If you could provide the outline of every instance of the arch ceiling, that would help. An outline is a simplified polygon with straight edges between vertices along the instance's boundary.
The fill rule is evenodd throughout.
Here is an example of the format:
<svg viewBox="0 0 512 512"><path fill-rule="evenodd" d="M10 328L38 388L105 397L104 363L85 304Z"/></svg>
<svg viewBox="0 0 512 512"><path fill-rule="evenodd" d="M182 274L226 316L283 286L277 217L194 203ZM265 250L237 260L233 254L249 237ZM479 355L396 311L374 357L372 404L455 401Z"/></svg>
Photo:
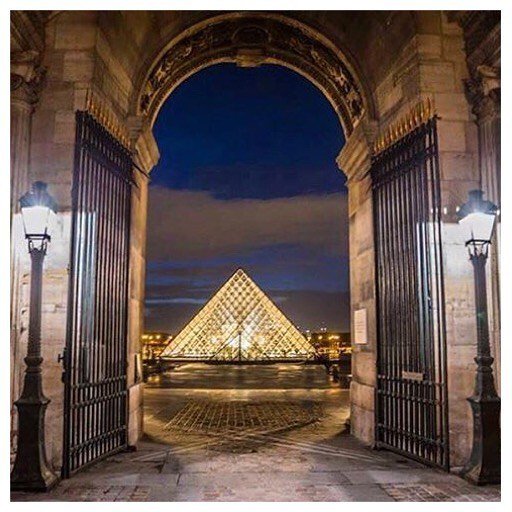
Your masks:
<svg viewBox="0 0 512 512"><path fill-rule="evenodd" d="M213 17L186 30L168 44L153 62L138 89L137 114L147 116L153 123L161 106L170 93L189 76L205 67L222 62L236 63L241 66L256 66L263 63L284 65L303 75L315 84L326 95L336 112L348 137L368 109L362 87L350 65L337 47L318 32L299 22L281 15L265 13L257 14L237 14Z"/></svg>

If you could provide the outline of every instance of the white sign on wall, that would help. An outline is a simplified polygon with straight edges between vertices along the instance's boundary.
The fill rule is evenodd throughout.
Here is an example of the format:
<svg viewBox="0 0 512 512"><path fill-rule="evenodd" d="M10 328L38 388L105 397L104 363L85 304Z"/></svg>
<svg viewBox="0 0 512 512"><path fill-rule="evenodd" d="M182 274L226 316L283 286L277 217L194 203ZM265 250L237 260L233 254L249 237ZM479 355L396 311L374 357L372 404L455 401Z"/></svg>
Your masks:
<svg viewBox="0 0 512 512"><path fill-rule="evenodd" d="M359 344L365 344L368 342L367 337L367 317L366 310L365 308L354 311L354 343Z"/></svg>

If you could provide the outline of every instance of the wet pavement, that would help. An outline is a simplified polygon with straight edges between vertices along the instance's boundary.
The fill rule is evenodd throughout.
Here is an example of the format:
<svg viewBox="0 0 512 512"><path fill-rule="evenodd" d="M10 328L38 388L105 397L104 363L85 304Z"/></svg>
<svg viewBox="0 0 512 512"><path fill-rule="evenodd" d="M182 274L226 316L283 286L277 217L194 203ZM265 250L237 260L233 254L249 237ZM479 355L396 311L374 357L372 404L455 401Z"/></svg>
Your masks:
<svg viewBox="0 0 512 512"><path fill-rule="evenodd" d="M236 391L241 390L256 390L274 389L279 390L338 389L330 383L323 366L308 364L262 364L244 365L232 364L226 365L190 363L179 366L176 370L157 375L150 376L146 383L146 388L156 388L222 390Z"/></svg>
<svg viewBox="0 0 512 512"><path fill-rule="evenodd" d="M323 367L288 364L247 366L186 364L166 374L149 377L144 397L145 435L136 452L117 454L63 482L49 494L14 493L12 499L17 501L380 501L499 501L500 494L497 486L479 488L471 486L456 476L432 469L389 452L370 450L348 434L349 393L330 382Z"/></svg>

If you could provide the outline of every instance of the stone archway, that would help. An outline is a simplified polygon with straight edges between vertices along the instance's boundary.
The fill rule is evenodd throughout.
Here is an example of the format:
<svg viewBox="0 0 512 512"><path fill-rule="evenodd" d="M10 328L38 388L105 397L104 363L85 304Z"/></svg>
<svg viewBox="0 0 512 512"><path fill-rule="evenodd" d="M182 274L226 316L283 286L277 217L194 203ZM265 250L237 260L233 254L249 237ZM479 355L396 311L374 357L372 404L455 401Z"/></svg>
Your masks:
<svg viewBox="0 0 512 512"><path fill-rule="evenodd" d="M455 207L463 202L467 191L478 183L476 130L464 92L464 82L469 74L462 30L442 12L334 12L327 15L317 12L255 13L235 12L218 15L206 12L62 12L50 14L23 14L21 21L12 22L27 34L19 40L19 50L37 50L37 64L47 69L46 86L42 87L35 112L28 103L15 112L15 155L33 163L17 170L25 178L47 180L60 205L59 230L52 243L52 265L47 272L52 291L44 317L48 328L44 346L46 388L53 402L48 410L48 448L57 466L61 458L62 408L61 367L57 360L65 338L73 165L75 142L75 110L84 110L87 91L92 91L127 130L138 167L147 174L158 159L158 149L152 136L152 123L162 101L182 80L201 67L218 62L237 62L241 65L255 65L265 61L279 63L302 73L322 90L338 113L348 139L337 161L348 176L352 309L367 308L368 344L354 347L354 378L351 391L353 433L368 444L373 443L376 352L375 280L371 181L368 175L372 143L378 132L385 133L390 126L399 125L414 104L426 97L434 99L438 115L443 221L447 227L442 245L450 263L445 270L449 357L451 453L454 466L463 465L469 452L469 409L465 400L473 387L474 317L470 269L465 260L465 250L455 228ZM130 395L130 443L135 443L141 430L141 384L137 382L136 361L142 327L147 177L137 172L137 187L133 194L130 297L130 314L127 387ZM26 306L21 301L13 306L21 321L15 329L13 345L22 345L26 331ZM174 51L184 52L180 65L174 65ZM26 267L21 266L15 273L25 280ZM216 27L226 26L226 34L218 33ZM291 37L297 36L298 45L290 45ZM197 43L201 49L196 53L192 47ZM24 83L33 86L27 74ZM281 45L279 33L287 37ZM24 366L20 358L16 372ZM346 94L339 93L346 82Z"/></svg>
<svg viewBox="0 0 512 512"><path fill-rule="evenodd" d="M317 31L291 18L276 14L232 14L219 16L193 26L178 36L161 50L141 75L132 100L132 108L136 116L144 116L152 125L162 104L177 86L194 73L210 65L229 62L244 67L253 67L264 63L283 65L303 75L318 87L332 105L348 138L366 114L373 114L372 104L353 68L340 49Z"/></svg>

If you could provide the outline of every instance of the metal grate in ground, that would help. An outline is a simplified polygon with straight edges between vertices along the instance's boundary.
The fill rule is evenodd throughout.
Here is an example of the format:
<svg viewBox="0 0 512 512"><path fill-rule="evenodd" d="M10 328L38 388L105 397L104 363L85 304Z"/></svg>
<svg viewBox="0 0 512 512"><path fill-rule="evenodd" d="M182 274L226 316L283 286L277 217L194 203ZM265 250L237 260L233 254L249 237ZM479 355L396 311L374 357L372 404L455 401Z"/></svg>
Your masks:
<svg viewBox="0 0 512 512"><path fill-rule="evenodd" d="M187 433L222 434L233 432L273 432L303 426L318 420L321 414L321 407L315 403L310 404L270 401L254 403L238 401L221 402L199 401L190 401L166 424L166 430L176 430Z"/></svg>

